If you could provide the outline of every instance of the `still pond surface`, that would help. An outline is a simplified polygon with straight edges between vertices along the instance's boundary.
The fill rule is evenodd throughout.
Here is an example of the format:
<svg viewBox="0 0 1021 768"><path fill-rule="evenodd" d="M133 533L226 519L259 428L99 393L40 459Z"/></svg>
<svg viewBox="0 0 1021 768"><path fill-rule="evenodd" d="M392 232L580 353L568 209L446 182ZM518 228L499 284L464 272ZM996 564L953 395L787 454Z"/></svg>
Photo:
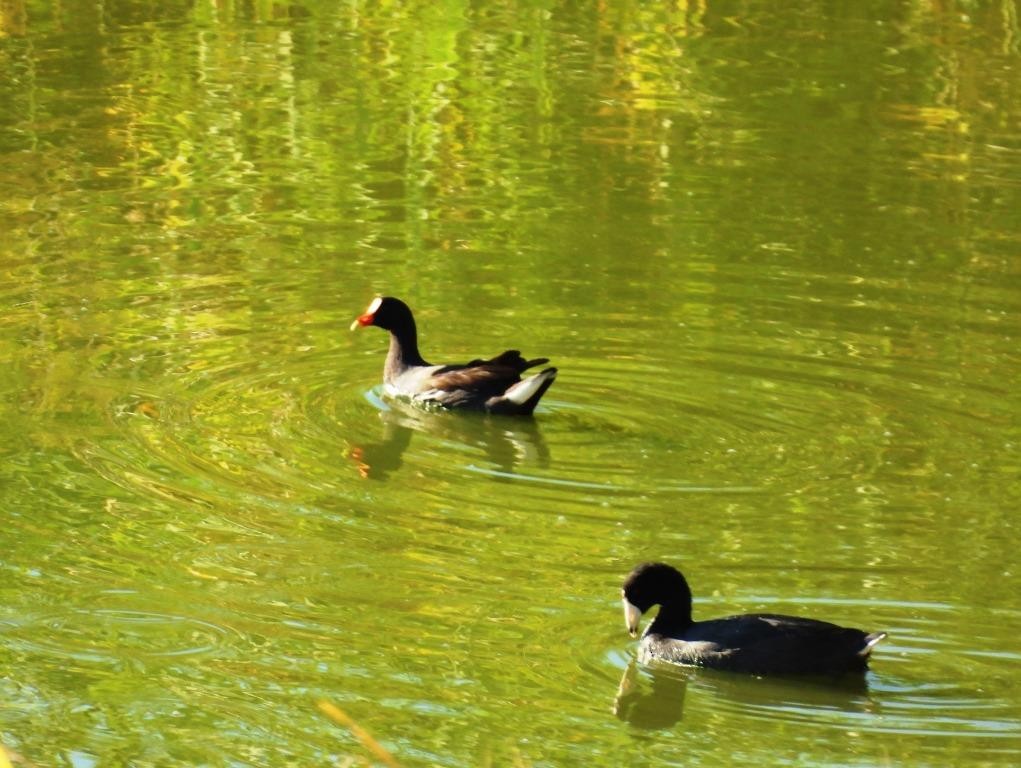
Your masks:
<svg viewBox="0 0 1021 768"><path fill-rule="evenodd" d="M1021 760L1021 570L1017 558L1021 493L1021 35L1016 2L631 3L18 2L0 6L0 738L16 766L368 765L379 758L316 707L323 700L341 707L406 766L1017 765ZM839 686L637 666L618 606L620 580L636 562L656 558L682 566L694 586L696 618L753 610L795 613L888 633L863 684ZM377 292L402 296L416 309L426 358L458 362L513 347L550 358L562 371L533 421L422 413L383 399L379 386L386 335L346 328Z"/></svg>

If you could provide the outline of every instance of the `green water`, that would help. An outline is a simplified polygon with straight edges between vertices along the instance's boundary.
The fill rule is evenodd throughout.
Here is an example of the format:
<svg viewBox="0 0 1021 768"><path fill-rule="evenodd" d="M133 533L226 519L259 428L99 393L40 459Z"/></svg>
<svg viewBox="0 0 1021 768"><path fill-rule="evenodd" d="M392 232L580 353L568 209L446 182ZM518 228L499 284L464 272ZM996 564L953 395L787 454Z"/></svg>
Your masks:
<svg viewBox="0 0 1021 768"><path fill-rule="evenodd" d="M0 5L0 740L19 766L364 766L375 760L352 732L319 712L322 699L341 707L406 766L1017 765L1021 760L1021 590L1017 556L1021 468L1021 50L1017 2L693 3L41 3ZM795 613L889 633L861 687L639 667L618 606L620 581L634 563L654 557L682 566L694 586L696 618L752 610ZM377 291L402 296L416 309L426 359L457 362L514 348L551 359L561 372L532 422L417 412L381 398L384 333L346 328Z"/></svg>

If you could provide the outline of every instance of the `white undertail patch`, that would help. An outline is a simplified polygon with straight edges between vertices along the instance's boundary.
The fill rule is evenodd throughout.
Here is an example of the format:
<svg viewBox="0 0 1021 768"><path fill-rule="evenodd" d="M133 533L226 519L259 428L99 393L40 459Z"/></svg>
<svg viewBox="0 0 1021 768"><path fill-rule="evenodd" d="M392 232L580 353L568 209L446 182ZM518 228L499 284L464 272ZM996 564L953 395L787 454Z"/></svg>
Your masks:
<svg viewBox="0 0 1021 768"><path fill-rule="evenodd" d="M534 375L515 384L505 392L504 397L509 401L518 405L522 405L528 401L541 387L548 379L552 380L555 376L555 372L545 371Z"/></svg>

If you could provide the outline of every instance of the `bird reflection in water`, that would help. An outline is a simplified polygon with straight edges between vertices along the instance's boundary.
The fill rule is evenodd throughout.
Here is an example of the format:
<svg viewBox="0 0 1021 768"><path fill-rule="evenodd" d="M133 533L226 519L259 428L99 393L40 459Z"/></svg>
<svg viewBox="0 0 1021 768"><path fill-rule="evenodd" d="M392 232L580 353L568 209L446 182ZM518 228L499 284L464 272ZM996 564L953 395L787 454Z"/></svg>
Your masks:
<svg viewBox="0 0 1021 768"><path fill-rule="evenodd" d="M837 678L815 677L754 677L728 672L656 662L643 667L632 659L625 669L617 690L612 711L621 720L636 728L646 730L662 730L676 726L682 720L686 696L690 688L693 695L706 694L727 699L742 709L772 712L779 718L796 711L809 716L814 713L831 717L835 711L853 714L876 713L879 705L869 696L867 674L853 674Z"/></svg>
<svg viewBox="0 0 1021 768"><path fill-rule="evenodd" d="M403 464L403 455L410 444L413 430L401 424L396 419L384 419L384 425L382 439L376 442L367 443L352 446L348 452L348 457L353 461L360 476L364 479L382 480L387 478L391 472L398 470Z"/></svg>
<svg viewBox="0 0 1021 768"><path fill-rule="evenodd" d="M531 419L511 419L467 413L429 412L409 404L392 402L389 409L378 413L384 426L380 440L353 445L348 451L348 457L353 461L360 476L364 479L383 480L403 466L405 453L411 444L413 434L418 432L442 441L483 450L489 467L497 472L510 473L522 465L547 468L550 462L550 453L538 423Z"/></svg>
<svg viewBox="0 0 1021 768"><path fill-rule="evenodd" d="M618 718L637 728L649 730L659 730L669 728L679 723L683 715L683 708L687 685L686 671L680 668L659 670L655 673L642 673L633 659L628 664L621 679L614 702L613 711Z"/></svg>

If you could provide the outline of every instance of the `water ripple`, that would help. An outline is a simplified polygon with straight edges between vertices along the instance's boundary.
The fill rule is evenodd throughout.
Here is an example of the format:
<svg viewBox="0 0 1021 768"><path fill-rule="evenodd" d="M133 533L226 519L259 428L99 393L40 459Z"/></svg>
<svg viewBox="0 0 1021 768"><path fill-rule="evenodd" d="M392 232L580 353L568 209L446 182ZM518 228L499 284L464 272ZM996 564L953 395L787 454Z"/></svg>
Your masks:
<svg viewBox="0 0 1021 768"><path fill-rule="evenodd" d="M241 636L236 632L208 621L180 615L134 610L98 608L19 616L2 628L5 647L14 652L33 655L38 654L77 661L107 665L118 665L130 660L142 663L159 660L202 655L238 642Z"/></svg>

